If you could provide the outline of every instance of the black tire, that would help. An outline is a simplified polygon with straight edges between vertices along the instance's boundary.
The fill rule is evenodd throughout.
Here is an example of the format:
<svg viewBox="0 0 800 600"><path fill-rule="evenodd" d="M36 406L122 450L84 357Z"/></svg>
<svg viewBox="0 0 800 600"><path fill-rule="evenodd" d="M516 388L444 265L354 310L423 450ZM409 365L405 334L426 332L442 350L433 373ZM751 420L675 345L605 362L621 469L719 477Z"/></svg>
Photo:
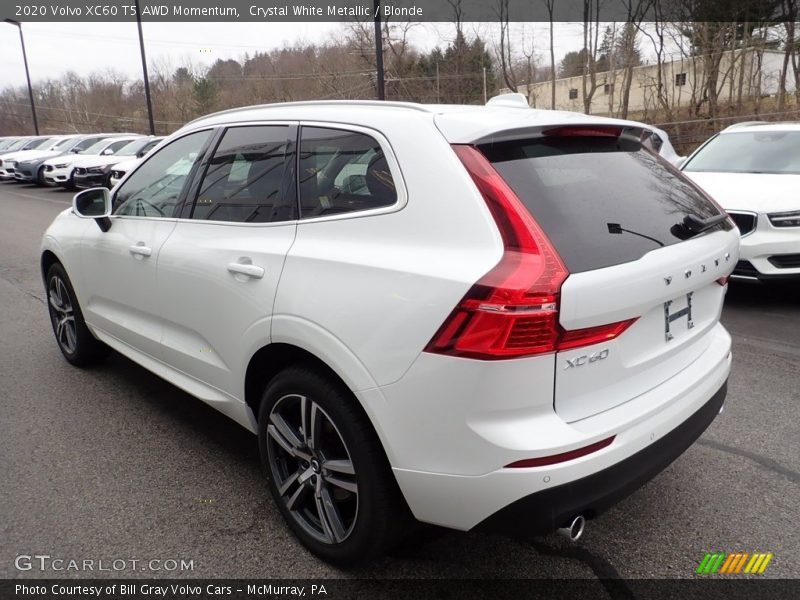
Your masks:
<svg viewBox="0 0 800 600"><path fill-rule="evenodd" d="M80 367L92 365L103 359L108 354L108 347L93 336L86 325L70 281L64 269L60 263L54 263L47 272L45 289L52 328L59 348L67 361L76 366Z"/></svg>
<svg viewBox="0 0 800 600"><path fill-rule="evenodd" d="M321 559L343 566L352 566L383 555L402 541L409 525L415 522L400 492L380 443L369 421L352 395L340 382L308 366L292 366L279 373L268 385L263 395L258 417L258 435L261 460L269 481L269 488L277 505L288 525L304 546ZM289 454L285 446L276 441L276 415L288 426L296 444L291 447L299 453L307 452L311 459L304 460ZM305 441L303 431L314 430L310 426L304 430L300 423L300 407L307 411L307 423L320 423L313 450ZM352 466L352 475L339 470L343 464ZM293 476L295 480L281 493L279 483L285 486ZM353 492L342 488L343 482L356 488ZM292 509L288 506L291 497L297 498ZM332 471L324 467L335 463L337 467ZM298 483L305 474L310 474L307 481ZM285 442L290 438L278 435Z"/></svg>
<svg viewBox="0 0 800 600"><path fill-rule="evenodd" d="M37 171L36 178L34 183L40 186L47 186L47 183L44 178L45 167L41 165Z"/></svg>

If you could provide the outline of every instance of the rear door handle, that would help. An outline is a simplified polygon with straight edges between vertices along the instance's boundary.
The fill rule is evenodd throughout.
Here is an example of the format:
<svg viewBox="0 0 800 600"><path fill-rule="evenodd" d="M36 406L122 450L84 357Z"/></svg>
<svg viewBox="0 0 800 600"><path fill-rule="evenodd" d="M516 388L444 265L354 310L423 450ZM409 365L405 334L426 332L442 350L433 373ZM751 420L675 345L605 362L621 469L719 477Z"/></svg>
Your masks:
<svg viewBox="0 0 800 600"><path fill-rule="evenodd" d="M247 258L243 258L238 262L232 262L227 264L227 270L235 275L243 275L247 277L258 279L263 278L265 271L262 267L255 265Z"/></svg>
<svg viewBox="0 0 800 600"><path fill-rule="evenodd" d="M138 242L137 244L129 247L129 250L131 254L137 257L149 257L152 253L152 249L144 245L144 242Z"/></svg>

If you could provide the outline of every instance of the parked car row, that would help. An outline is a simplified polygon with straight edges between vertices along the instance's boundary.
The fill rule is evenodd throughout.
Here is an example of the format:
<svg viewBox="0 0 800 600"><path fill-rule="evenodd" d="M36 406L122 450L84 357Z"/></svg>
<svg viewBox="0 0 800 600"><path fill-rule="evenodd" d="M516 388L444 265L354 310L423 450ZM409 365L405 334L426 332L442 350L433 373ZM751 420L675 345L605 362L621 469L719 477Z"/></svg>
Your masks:
<svg viewBox="0 0 800 600"><path fill-rule="evenodd" d="M61 186L68 189L99 187L111 187L119 178L112 183L111 172L115 165L124 162L136 161L142 158L161 141L163 137L118 133L98 133L49 136L36 136L0 138L0 180L25 182L45 186Z"/></svg>

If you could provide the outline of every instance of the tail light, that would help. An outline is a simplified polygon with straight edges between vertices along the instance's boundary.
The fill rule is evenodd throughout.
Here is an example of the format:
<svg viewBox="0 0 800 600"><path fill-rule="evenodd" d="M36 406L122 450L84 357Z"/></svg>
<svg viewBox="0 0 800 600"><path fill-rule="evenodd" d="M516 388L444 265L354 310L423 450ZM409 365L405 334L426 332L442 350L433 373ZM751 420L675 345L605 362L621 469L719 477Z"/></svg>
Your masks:
<svg viewBox="0 0 800 600"><path fill-rule="evenodd" d="M426 347L427 352L489 360L521 357L558 351L606 341L620 335L634 320L566 332L558 324L558 307L560 288L569 273L551 242L520 200L486 158L474 146L454 145L453 149L478 187L500 231L504 244L504 252L500 262L470 289Z"/></svg>

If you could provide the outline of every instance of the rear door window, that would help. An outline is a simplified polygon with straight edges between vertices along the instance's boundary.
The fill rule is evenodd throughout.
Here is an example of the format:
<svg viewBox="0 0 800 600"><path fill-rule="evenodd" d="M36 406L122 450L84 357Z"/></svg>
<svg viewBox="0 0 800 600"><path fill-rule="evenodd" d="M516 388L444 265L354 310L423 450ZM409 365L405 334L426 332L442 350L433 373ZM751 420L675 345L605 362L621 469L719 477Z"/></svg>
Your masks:
<svg viewBox="0 0 800 600"><path fill-rule="evenodd" d="M637 260L650 251L683 241L692 235L682 225L684 217L690 214L702 219L720 214L718 208L690 183L664 164L663 160L644 149L638 140L612 136L580 137L543 136L535 139L487 144L480 148L549 236L571 273L583 272ZM709 231L733 227L726 220Z"/></svg>
<svg viewBox="0 0 800 600"><path fill-rule="evenodd" d="M287 199L284 191L286 170L288 166L287 150L291 144L291 128L283 125L231 127L226 131L206 169L192 213L193 219L235 222L269 222L294 219L296 211L293 193Z"/></svg>
<svg viewBox="0 0 800 600"><path fill-rule="evenodd" d="M362 133L337 129L306 126L302 128L299 171L301 218L312 218L356 211L368 210L392 205L397 202L397 194L394 181L386 158L380 144L372 137Z"/></svg>

